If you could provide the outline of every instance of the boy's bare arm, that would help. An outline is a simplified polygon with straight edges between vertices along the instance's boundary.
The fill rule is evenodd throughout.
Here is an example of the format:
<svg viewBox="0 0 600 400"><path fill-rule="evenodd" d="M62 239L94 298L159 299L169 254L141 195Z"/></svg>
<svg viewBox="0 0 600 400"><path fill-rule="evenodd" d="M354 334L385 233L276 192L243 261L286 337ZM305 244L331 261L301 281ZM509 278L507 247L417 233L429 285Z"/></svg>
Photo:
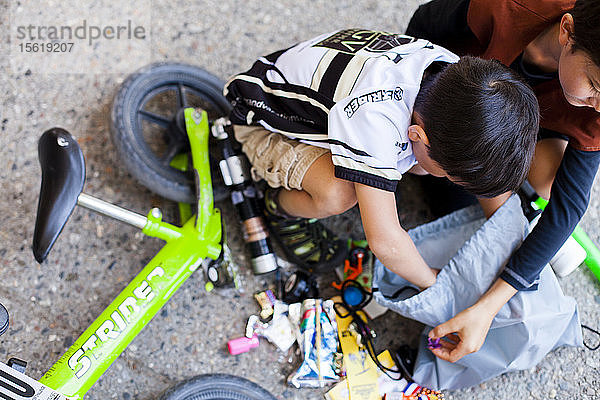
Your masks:
<svg viewBox="0 0 600 400"><path fill-rule="evenodd" d="M395 197L394 193L355 183L355 189L360 209L361 217L367 240L371 249L377 258L389 269L421 288L427 288L435 282L436 274L424 261L413 242L407 233L401 226L398 218Z"/></svg>

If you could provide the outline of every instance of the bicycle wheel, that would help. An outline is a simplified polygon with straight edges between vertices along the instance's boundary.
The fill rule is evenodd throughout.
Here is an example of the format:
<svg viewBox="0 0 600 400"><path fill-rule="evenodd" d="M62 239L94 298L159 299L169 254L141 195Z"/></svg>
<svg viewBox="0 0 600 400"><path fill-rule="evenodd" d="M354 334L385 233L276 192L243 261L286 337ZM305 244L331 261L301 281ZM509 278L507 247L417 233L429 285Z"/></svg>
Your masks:
<svg viewBox="0 0 600 400"><path fill-rule="evenodd" d="M195 377L179 384L165 393L159 400L276 400L276 398L260 386L246 379L240 377L224 374L208 374Z"/></svg>
<svg viewBox="0 0 600 400"><path fill-rule="evenodd" d="M156 63L144 67L128 77L119 89L113 102L111 117L111 133L118 155L130 173L142 184L154 192L170 200L195 203L194 178L192 172L183 172L170 166L172 159L178 154L188 152L189 148L183 115L183 108L188 107L202 108L207 111L211 121L228 113L231 105L222 94L223 81L199 67L178 63ZM228 192L222 180L216 160L221 159L212 137L209 143L214 196L216 200L221 200L227 196Z"/></svg>
<svg viewBox="0 0 600 400"><path fill-rule="evenodd" d="M0 336L5 333L9 326L9 316L8 312L5 307L1 304L0 305Z"/></svg>

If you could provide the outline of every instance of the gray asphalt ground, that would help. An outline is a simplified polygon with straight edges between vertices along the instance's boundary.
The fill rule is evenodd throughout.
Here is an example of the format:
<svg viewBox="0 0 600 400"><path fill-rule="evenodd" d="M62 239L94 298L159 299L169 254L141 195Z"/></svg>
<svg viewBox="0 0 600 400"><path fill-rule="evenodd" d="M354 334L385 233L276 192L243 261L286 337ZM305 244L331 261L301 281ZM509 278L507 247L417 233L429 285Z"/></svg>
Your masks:
<svg viewBox="0 0 600 400"><path fill-rule="evenodd" d="M37 265L30 251L41 173L37 158L37 141L43 130L60 125L75 134L87 160L87 193L143 213L156 204L172 215L175 207L138 184L120 164L109 136L109 111L113 96L127 74L67 73L50 76L39 71L24 72L11 67L8 0L0 0L0 208L3 221L0 225L0 300L11 313L11 327L0 339L0 361L13 356L29 361L28 374L38 379L162 246L158 239L148 239L132 228L77 208L45 264ZM285 385L285 377L295 368L266 341L250 353L234 357L225 353L226 340L243 335L246 318L258 309L250 294L267 286L266 278L256 278L244 268L243 279L244 293L221 292L205 293L202 274L193 275L88 393L88 399L151 399L178 382L201 373L227 372L256 381L280 399L320 399L320 390L296 390ZM418 2L381 0L375 1L319 0L207 1L155 0L146 3L151 13L151 61L180 61L201 66L224 79L249 67L254 58L318 34L340 28L359 27L402 32ZM548 355L538 366L530 370L504 375L470 389L446 393L446 399L600 399L600 353L578 348L561 348ZM561 282L564 291L578 300L582 322L594 327L600 327L600 285L584 265ZM421 325L388 312L374 324L381 337L379 346L393 348L403 343L415 344ZM407 228L428 220L428 211L422 204L418 189L411 180L403 183L404 201L401 216ZM226 202L219 205L225 214L232 251L240 265L249 264L233 208ZM596 183L583 227L595 242L600 244L600 183ZM357 210L328 221L341 235L360 235ZM99 62L119 62L131 73L146 63L121 53ZM69 6L59 2L34 2L41 16ZM71 71L87 68L83 59Z"/></svg>

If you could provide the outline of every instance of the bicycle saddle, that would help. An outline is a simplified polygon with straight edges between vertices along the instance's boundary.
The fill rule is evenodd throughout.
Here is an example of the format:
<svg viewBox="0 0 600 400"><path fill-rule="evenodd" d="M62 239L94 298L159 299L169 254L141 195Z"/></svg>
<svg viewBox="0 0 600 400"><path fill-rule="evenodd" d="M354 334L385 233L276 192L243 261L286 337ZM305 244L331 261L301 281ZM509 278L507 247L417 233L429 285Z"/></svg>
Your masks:
<svg viewBox="0 0 600 400"><path fill-rule="evenodd" d="M76 206L78 197L82 191L85 179L85 162L79 145L66 130L59 128L52 128L43 133L38 143L38 155L42 173L42 179L32 248L35 259L40 263L44 261L57 238Z"/></svg>

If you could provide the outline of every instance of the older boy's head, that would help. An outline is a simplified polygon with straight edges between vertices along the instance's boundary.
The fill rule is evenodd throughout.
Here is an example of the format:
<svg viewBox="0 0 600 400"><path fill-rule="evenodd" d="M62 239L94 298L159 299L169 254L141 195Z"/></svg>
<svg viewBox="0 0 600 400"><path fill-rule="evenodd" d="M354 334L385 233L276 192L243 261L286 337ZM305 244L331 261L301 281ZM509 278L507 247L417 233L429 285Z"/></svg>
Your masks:
<svg viewBox="0 0 600 400"><path fill-rule="evenodd" d="M558 65L559 78L565 97L569 103L575 106L591 107L600 113L600 0L578 0L571 11L563 15L559 24L559 34L558 38L561 49Z"/></svg>
<svg viewBox="0 0 600 400"><path fill-rule="evenodd" d="M454 64L450 64L437 74L425 78L415 104L415 111L420 124L411 126L409 133L417 160L426 169L442 171L436 175L446 176L474 194L485 197L492 197L518 188L526 178L534 152L538 130L539 118L538 102L531 88L509 69L498 62L471 57L464 57Z"/></svg>

